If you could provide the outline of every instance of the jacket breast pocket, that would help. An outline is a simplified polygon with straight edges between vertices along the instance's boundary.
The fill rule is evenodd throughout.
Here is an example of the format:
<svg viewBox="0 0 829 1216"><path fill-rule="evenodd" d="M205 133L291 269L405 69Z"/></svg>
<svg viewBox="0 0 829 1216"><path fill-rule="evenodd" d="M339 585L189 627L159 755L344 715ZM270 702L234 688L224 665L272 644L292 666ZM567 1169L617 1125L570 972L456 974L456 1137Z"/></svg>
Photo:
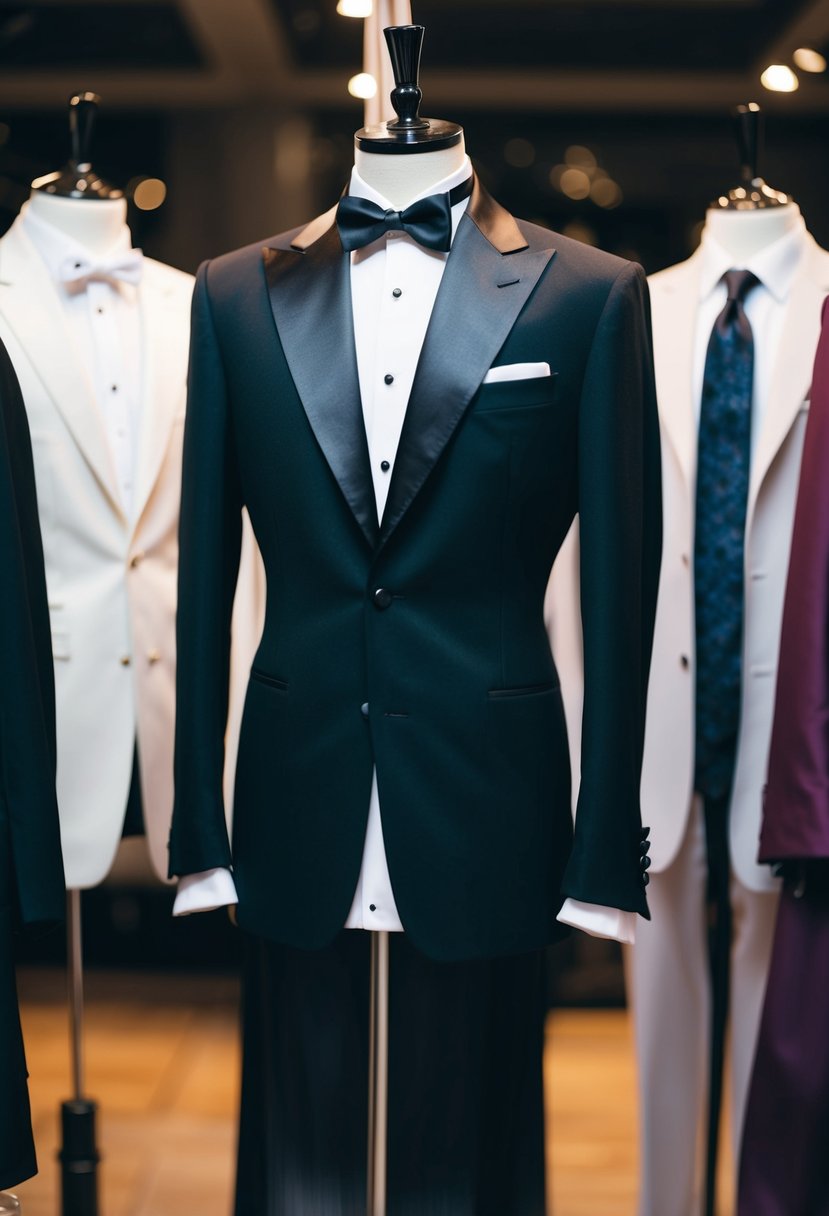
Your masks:
<svg viewBox="0 0 829 1216"><path fill-rule="evenodd" d="M550 404L554 401L557 378L557 372L548 376L497 382L483 384L479 390L473 406L473 412L478 413L542 407Z"/></svg>
<svg viewBox="0 0 829 1216"><path fill-rule="evenodd" d="M266 686L280 692L288 692L288 683L280 678L272 675L256 667L252 667L250 673L250 679L255 682Z"/></svg>

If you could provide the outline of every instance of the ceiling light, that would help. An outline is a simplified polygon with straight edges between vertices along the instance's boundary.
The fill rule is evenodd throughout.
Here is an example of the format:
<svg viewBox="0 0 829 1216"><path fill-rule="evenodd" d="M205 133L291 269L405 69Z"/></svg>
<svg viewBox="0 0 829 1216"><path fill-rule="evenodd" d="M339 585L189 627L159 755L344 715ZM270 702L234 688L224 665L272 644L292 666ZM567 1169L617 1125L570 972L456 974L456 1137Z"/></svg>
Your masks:
<svg viewBox="0 0 829 1216"><path fill-rule="evenodd" d="M154 178L144 178L135 184L133 191L133 201L136 207L143 211L152 211L158 209L164 203L167 193L167 186L162 180Z"/></svg>
<svg viewBox="0 0 829 1216"><path fill-rule="evenodd" d="M355 18L362 18L371 16L373 9L373 0L338 0L336 11L343 16Z"/></svg>
<svg viewBox="0 0 829 1216"><path fill-rule="evenodd" d="M789 93L796 91L799 86L798 78L788 66L780 64L772 64L765 69L760 78L761 85L771 91Z"/></svg>
<svg viewBox="0 0 829 1216"><path fill-rule="evenodd" d="M582 168L568 167L561 175L559 183L560 190L568 197L574 200L586 199L590 193L591 185L589 176Z"/></svg>
<svg viewBox="0 0 829 1216"><path fill-rule="evenodd" d="M567 164L588 170L595 169L597 165L597 160L594 154L589 148L579 145L575 145L567 148L565 155L565 160Z"/></svg>
<svg viewBox="0 0 829 1216"><path fill-rule="evenodd" d="M377 82L373 75L369 73L361 72L351 78L348 83L348 91L353 97L365 100L375 97L377 93Z"/></svg>
<svg viewBox="0 0 829 1216"><path fill-rule="evenodd" d="M799 48L793 52L793 60L796 66L802 70L809 73L821 73L827 70L827 61L825 57L817 51L809 48Z"/></svg>
<svg viewBox="0 0 829 1216"><path fill-rule="evenodd" d="M623 197L621 189L617 183L608 177L604 177L594 181L591 187L590 197L597 205L607 209L613 209L621 204Z"/></svg>

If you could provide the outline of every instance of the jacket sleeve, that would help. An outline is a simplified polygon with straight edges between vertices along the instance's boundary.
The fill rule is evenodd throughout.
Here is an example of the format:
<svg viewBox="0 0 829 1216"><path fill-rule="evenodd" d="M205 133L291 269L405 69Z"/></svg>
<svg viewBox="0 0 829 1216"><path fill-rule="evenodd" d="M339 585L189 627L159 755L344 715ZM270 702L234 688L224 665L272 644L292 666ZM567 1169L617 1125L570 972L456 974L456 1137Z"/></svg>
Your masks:
<svg viewBox="0 0 829 1216"><path fill-rule="evenodd" d="M170 878L230 866L231 858L223 799L224 742L228 709L231 616L240 558L242 501L226 378L208 290L209 263L198 270L193 303L190 358L183 458L177 625L177 699L175 753L175 799L170 841Z"/></svg>
<svg viewBox="0 0 829 1216"><path fill-rule="evenodd" d="M822 335L816 358L793 533L779 657L776 698L759 858L761 862L829 858L829 605L829 305L824 305Z"/></svg>
<svg viewBox="0 0 829 1216"><path fill-rule="evenodd" d="M581 776L573 849L563 885L564 896L649 916L640 849L642 840L640 788L648 680L662 544L661 465L647 283L640 267L630 263L614 280L598 323L585 371L579 418L579 511L581 550L580 589L584 658L584 699L582 717Z"/></svg>
<svg viewBox="0 0 829 1216"><path fill-rule="evenodd" d="M65 889L55 785L56 761L54 674L45 574L28 424L17 378L4 347L0 351L0 614L0 861L13 890L16 916L24 925L54 922L64 917Z"/></svg>

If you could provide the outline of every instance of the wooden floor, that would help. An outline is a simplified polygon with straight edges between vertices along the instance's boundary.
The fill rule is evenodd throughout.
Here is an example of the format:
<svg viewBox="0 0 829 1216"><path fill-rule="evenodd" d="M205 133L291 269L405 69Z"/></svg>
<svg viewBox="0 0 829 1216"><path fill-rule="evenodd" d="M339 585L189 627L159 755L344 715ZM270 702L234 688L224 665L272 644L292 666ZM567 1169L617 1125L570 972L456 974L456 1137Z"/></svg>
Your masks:
<svg viewBox="0 0 829 1216"><path fill-rule="evenodd" d="M87 1066L89 1094L100 1103L101 1216L230 1216L239 1058L236 1025L236 987L231 980L105 974L87 978ZM626 1014L622 1012L579 1012L554 1013L549 1021L545 1067L551 1212L556 1216L634 1216L636 1188L634 1078ZM69 1095L68 1030L59 974L33 970L21 975L22 1012L31 1076L30 1086L41 1174L18 1189L24 1216L59 1216L57 1149L59 1103Z"/></svg>

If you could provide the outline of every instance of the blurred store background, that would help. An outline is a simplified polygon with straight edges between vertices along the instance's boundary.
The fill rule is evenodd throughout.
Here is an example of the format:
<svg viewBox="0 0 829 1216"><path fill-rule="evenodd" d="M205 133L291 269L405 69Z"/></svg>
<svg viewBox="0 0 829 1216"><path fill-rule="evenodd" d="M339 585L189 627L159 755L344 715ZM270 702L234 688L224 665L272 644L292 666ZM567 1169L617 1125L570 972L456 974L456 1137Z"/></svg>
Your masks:
<svg viewBox="0 0 829 1216"><path fill-rule="evenodd" d="M489 186L510 209L658 269L690 253L707 202L737 182L737 159L728 116L733 104L757 99L767 110L767 149L761 170L774 187L794 194L820 244L829 245L829 80L823 56L829 56L829 1L816 0L413 0L414 19L427 26L423 79L426 113L463 122L470 150ZM336 11L363 11L360 0L199 0L42 0L3 4L0 15L0 226L5 229L26 197L29 180L66 159L66 99L79 88L96 90L105 99L97 143L97 169L134 193L133 221L137 238L153 255L191 271L206 256L267 236L328 207L341 188L351 160L351 133L362 124L362 103L347 90L362 64L362 23Z"/></svg>
<svg viewBox="0 0 829 1216"><path fill-rule="evenodd" d="M649 273L686 257L695 246L707 204L739 181L739 165L729 111L737 103L758 100L766 111L766 149L759 169L773 187L793 194L818 242L829 247L829 0L413 0L414 19L427 27L422 80L426 114L462 122L468 147L488 188L515 213L643 263ZM67 100L78 89L95 90L104 101L94 146L96 171L128 190L135 243L163 261L193 272L201 260L300 223L330 206L342 188L351 162L353 131L362 125L361 81L363 0L56 0L10 3L0 1L0 231L5 231L27 197L30 180L62 165L68 156ZM227 967L236 958L237 938L223 913L171 924L169 891L149 888L138 844L132 841L108 885L87 895L87 961L122 967ZM617 947L581 938L556 952L553 993L560 1004L619 1003L623 997ZM30 959L59 958L60 941L30 944Z"/></svg>

